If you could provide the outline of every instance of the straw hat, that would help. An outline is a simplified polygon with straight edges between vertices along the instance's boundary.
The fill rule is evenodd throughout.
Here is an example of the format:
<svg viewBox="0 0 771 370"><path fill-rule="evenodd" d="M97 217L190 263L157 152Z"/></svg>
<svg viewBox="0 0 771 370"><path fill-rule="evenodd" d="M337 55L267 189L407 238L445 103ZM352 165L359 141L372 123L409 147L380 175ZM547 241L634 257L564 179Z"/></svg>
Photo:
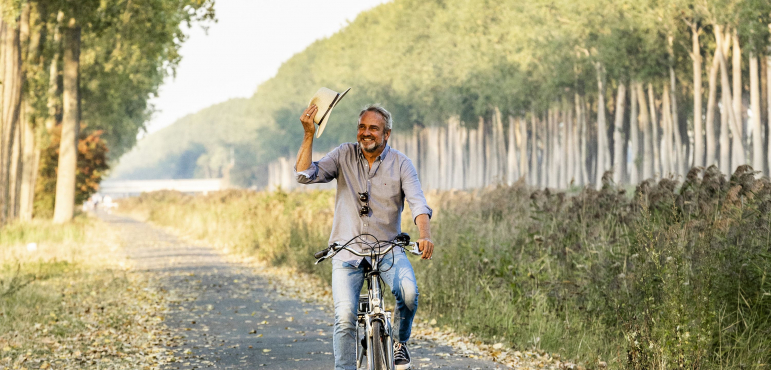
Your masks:
<svg viewBox="0 0 771 370"><path fill-rule="evenodd" d="M351 89L349 88L342 93L338 93L328 88L322 87L315 94L310 101L309 106L315 104L318 109L313 121L319 125L316 135L317 139L321 135L326 125L332 110L346 94Z"/></svg>

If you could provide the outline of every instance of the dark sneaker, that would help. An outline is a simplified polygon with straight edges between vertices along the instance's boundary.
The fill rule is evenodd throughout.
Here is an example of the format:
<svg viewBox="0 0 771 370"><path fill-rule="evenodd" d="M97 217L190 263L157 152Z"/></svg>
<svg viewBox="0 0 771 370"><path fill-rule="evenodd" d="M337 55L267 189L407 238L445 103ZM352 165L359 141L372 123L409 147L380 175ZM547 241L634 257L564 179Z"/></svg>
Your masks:
<svg viewBox="0 0 771 370"><path fill-rule="evenodd" d="M404 370L411 369L411 360L409 352L406 343L396 343L394 347L394 361L396 370Z"/></svg>

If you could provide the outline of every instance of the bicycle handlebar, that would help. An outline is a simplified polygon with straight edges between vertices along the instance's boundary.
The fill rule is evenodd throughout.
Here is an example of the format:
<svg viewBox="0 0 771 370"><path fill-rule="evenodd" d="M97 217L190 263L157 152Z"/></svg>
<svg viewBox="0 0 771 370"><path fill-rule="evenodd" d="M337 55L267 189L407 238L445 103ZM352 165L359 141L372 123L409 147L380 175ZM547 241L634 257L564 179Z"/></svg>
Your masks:
<svg viewBox="0 0 771 370"><path fill-rule="evenodd" d="M342 250L346 250L357 256L362 257L381 256L388 253L396 246L401 246L403 247L410 246L413 248L404 250L415 255L422 255L422 252L418 248L418 244L415 242L410 242L405 244L397 242L389 242L390 244L386 249L373 253L374 252L362 253L358 252L352 249L347 245L341 245L336 243L325 249L314 253L314 256L317 260L316 265L323 260L332 257Z"/></svg>

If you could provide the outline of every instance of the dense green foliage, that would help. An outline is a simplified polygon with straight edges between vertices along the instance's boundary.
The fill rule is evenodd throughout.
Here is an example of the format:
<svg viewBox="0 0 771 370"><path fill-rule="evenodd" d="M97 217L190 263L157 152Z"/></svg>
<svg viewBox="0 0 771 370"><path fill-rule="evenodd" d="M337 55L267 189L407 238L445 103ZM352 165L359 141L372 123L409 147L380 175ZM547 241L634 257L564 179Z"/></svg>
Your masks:
<svg viewBox="0 0 771 370"><path fill-rule="evenodd" d="M433 262L414 262L421 292L420 315L429 315L448 325L490 340L503 338L516 348L541 348L593 366L605 360L611 368L764 368L771 359L771 280L771 183L766 179L756 180L747 167L740 168L728 182L713 166L705 171L693 169L682 185L668 179L640 184L632 197L608 184L599 192L588 188L575 195L530 189L520 183L476 192L451 192L429 195L429 203L436 209L431 231L437 247ZM236 190L196 197L170 192L151 193L121 202L121 209L200 238L279 264L315 272L328 281L329 264L313 267L312 253L325 245L333 217L333 192L261 193ZM407 216L403 229L416 233Z"/></svg>
<svg viewBox="0 0 771 370"><path fill-rule="evenodd" d="M615 0L570 1L522 1L397 0L360 14L351 24L330 38L319 40L283 64L275 77L261 84L251 100L232 101L229 106L244 114L237 119L210 116L212 111L223 109L223 105L199 112L200 123L191 126L191 116L151 136L159 136L123 158L114 175L118 178L150 178L171 161L171 155L200 148L213 152L218 147L235 148L237 180L243 185L265 185L264 165L277 157L292 155L299 145L302 130L297 117L317 88L323 85L339 91L351 86L352 90L337 108L323 136L314 145L322 151L341 142L354 140L353 123L361 105L380 101L394 113L396 132L416 126L442 125L451 115L459 115L465 124L476 125L477 116L489 116L496 106L506 114L518 115L548 106L564 97L571 101L575 92L589 97L598 94L596 67L601 67L609 88L630 79L658 86L669 78L668 66L672 64L679 79L680 126L687 127L691 109L692 83L691 45L689 21L700 25L703 60L708 61L715 44L711 34L712 24L736 25L745 50L765 50L771 6L767 1L746 2L701 0L641 1ZM184 137L189 141L166 148L176 137ZM223 133L213 136L202 126L216 127ZM612 111L613 101L607 98L607 109ZM193 163L177 161L177 167ZM180 172L195 173L195 168Z"/></svg>

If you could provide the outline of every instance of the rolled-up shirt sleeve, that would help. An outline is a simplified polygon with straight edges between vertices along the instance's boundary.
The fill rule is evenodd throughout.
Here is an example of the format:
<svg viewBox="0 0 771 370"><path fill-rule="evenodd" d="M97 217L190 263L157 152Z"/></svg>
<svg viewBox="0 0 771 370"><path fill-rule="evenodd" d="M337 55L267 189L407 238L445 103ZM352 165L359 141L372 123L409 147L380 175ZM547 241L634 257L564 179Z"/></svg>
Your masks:
<svg viewBox="0 0 771 370"><path fill-rule="evenodd" d="M297 182L302 184L325 183L329 182L336 178L339 172L338 159L340 148L340 146L326 155L318 161L312 162L308 169L301 171L297 171L296 164L294 168L296 180Z"/></svg>
<svg viewBox="0 0 771 370"><path fill-rule="evenodd" d="M416 170L411 160L407 159L401 164L401 175L402 189L404 193L406 201L408 202L412 214L413 222L416 222L416 217L422 214L427 214L431 219L433 211L428 205L422 190L420 182L418 178Z"/></svg>

